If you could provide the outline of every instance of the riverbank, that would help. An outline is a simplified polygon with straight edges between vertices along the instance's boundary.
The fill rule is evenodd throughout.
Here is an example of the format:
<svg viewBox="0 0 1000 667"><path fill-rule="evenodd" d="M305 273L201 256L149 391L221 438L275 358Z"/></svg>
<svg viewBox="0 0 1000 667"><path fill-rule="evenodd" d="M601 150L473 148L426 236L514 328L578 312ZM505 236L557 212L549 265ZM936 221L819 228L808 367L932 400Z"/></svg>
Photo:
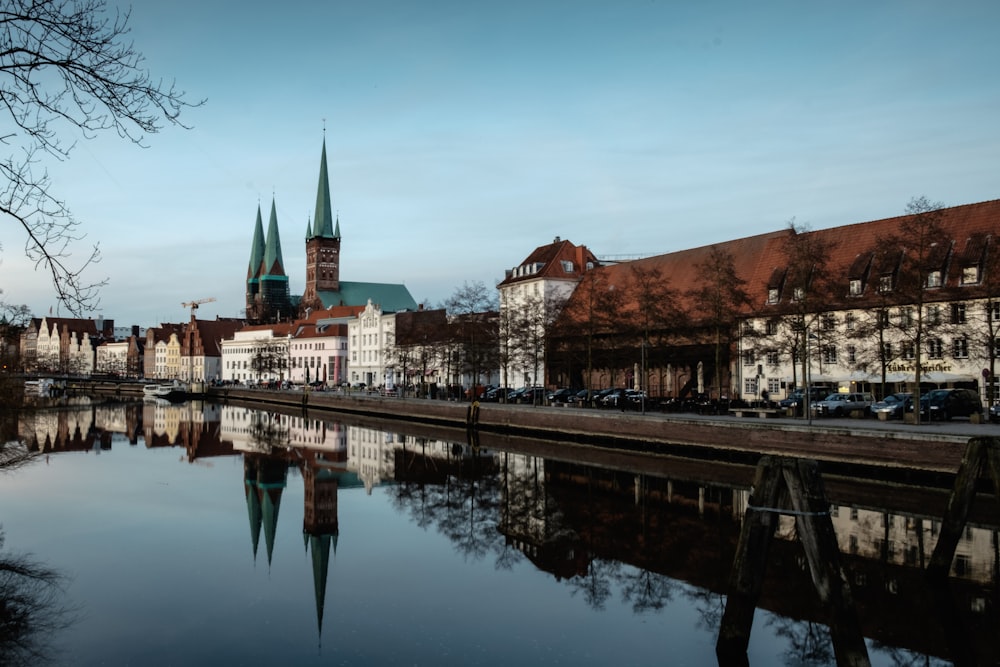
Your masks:
<svg viewBox="0 0 1000 667"><path fill-rule="evenodd" d="M486 403L480 404L387 397L354 393L250 390L221 387L206 390L210 400L258 405L276 405L309 411L320 411L461 428L477 433L498 433L574 443L584 446L598 446L753 464L761 455L785 455L811 458L842 467L861 466L884 470L888 477L906 476L910 471L950 475L956 472L970 437L1000 435L1000 426L959 421L914 425L868 419L832 419L812 420L687 414L626 412L568 407L550 407Z"/></svg>

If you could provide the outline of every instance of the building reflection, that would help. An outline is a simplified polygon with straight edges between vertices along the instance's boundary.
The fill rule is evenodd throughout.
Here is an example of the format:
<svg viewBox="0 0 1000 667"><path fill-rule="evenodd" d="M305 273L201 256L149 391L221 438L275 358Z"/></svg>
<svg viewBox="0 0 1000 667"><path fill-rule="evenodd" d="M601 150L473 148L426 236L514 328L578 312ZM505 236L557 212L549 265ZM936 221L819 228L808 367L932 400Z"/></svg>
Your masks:
<svg viewBox="0 0 1000 667"><path fill-rule="evenodd" d="M677 467L684 472L648 474L476 446L471 442L405 434L301 414L284 414L198 403L168 405L150 404L82 405L22 419L21 436L37 452L105 450L118 440L135 446L140 432L147 447L184 447L187 459L242 455L252 558L257 559L263 536L264 558L272 563L282 497L290 479L301 478L304 495L302 535L311 560L318 630L322 627L328 580L339 538L338 497L340 490L386 488L397 508L422 526L433 525L460 550L476 558L492 555L500 568L525 560L577 591L588 604L601 607L615 584L636 611L663 608L677 595L694 596L707 624L717 627L742 518L749 499L749 487L721 477L719 464L707 460ZM947 655L946 640L935 621L941 612L922 575L936 542L941 519L918 508L926 506L923 495L857 493L865 501L851 502L851 482L839 482L833 498L832 518L865 633L878 646L899 646L931 656ZM993 664L1000 660L990 629L996 627L1000 547L997 517L991 506L967 526L952 566L952 591L959 622L972 633L978 663ZM760 606L777 614L776 623L816 623L821 616L807 593L813 588L791 516L780 521Z"/></svg>

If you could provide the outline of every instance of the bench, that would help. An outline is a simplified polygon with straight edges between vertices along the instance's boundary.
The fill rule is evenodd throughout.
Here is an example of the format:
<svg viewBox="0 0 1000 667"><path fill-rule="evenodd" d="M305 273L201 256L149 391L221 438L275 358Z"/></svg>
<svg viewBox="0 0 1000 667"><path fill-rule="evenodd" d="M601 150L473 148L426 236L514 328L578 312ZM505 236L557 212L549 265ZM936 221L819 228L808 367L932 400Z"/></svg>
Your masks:
<svg viewBox="0 0 1000 667"><path fill-rule="evenodd" d="M730 408L728 411L737 417L742 417L746 416L751 417L765 418L776 417L784 415L785 411L783 410L772 408L763 408L746 407L742 408Z"/></svg>

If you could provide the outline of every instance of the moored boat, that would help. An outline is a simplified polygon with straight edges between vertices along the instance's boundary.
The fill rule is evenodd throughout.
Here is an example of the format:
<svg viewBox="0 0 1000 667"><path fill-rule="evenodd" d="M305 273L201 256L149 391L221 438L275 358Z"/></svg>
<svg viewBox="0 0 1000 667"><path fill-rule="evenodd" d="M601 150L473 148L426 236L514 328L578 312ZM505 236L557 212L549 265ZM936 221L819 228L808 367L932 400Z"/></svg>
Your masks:
<svg viewBox="0 0 1000 667"><path fill-rule="evenodd" d="M185 399L187 392L186 387L178 382L172 383L148 384L144 386L143 391L144 398L155 399L162 399L172 401L178 401Z"/></svg>

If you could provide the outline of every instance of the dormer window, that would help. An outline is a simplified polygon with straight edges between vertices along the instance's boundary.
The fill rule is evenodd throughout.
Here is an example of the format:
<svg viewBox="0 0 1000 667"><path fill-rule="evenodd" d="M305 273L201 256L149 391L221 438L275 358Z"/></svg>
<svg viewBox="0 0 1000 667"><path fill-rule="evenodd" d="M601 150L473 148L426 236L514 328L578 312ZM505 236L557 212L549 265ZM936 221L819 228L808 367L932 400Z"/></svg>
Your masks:
<svg viewBox="0 0 1000 667"><path fill-rule="evenodd" d="M574 273L574 266L572 261L566 260L561 260L561 265L564 272L569 273Z"/></svg>
<svg viewBox="0 0 1000 667"><path fill-rule="evenodd" d="M928 273L926 283L927 288L936 288L941 287L942 283L942 275L940 270L933 270Z"/></svg>
<svg viewBox="0 0 1000 667"><path fill-rule="evenodd" d="M962 285L973 285L979 283L979 266L967 266L962 269L961 282Z"/></svg>
<svg viewBox="0 0 1000 667"><path fill-rule="evenodd" d="M768 291L767 304L776 304L779 300L779 296L780 292L778 288L769 288Z"/></svg>
<svg viewBox="0 0 1000 667"><path fill-rule="evenodd" d="M793 290L793 301L802 301L804 297L804 289L801 287L795 287Z"/></svg>
<svg viewBox="0 0 1000 667"><path fill-rule="evenodd" d="M891 274L887 274L880 277L879 286L879 291L884 293L892 291L893 287L893 278Z"/></svg>
<svg viewBox="0 0 1000 667"><path fill-rule="evenodd" d="M863 285L861 279L851 279L849 285L849 294L852 296L861 296L863 289Z"/></svg>

